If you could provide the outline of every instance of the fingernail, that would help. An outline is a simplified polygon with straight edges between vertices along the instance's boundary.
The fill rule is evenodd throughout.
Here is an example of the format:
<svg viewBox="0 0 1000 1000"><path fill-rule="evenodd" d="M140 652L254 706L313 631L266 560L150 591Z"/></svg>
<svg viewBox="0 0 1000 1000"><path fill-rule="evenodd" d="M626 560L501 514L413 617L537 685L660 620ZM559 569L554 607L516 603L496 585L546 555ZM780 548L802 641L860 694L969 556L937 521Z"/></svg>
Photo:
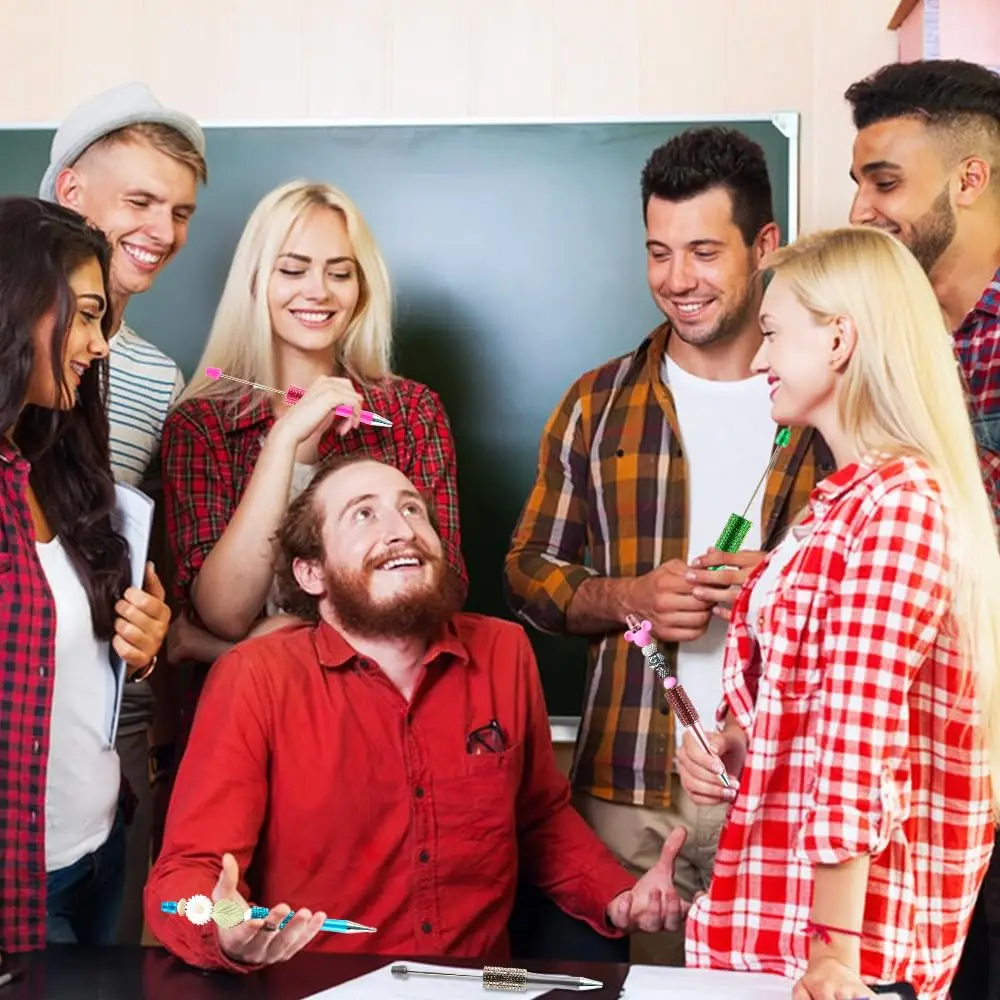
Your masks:
<svg viewBox="0 0 1000 1000"><path fill-rule="evenodd" d="M685 578L690 582L694 582L697 578L695 572L690 571L685 574Z"/></svg>

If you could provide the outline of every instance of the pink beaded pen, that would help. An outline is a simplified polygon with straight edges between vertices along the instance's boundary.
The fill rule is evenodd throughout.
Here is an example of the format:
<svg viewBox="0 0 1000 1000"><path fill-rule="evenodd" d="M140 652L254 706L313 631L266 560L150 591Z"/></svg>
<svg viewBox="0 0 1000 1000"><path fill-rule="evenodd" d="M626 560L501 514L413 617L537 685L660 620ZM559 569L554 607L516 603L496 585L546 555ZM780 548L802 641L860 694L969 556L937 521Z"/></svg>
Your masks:
<svg viewBox="0 0 1000 1000"><path fill-rule="evenodd" d="M656 642L651 636L652 624L647 620L640 621L636 615L628 614L625 619L629 629L624 635L625 640L639 647L648 666L652 668L663 681L666 699L680 724L690 730L704 751L712 756L719 757L709 744L696 709L676 677L667 672L665 659ZM727 788L732 786L724 770L720 777L723 783Z"/></svg>
<svg viewBox="0 0 1000 1000"><path fill-rule="evenodd" d="M284 395L286 404L293 405L303 397L305 390L297 386L290 385L284 393L277 389L224 374L218 367L207 367L205 371L206 376L214 381L222 378L238 382L255 388L274 393ZM360 414L360 422L378 427L387 428L393 426L391 421L382 416L363 409ZM340 405L335 408L335 413L340 416L349 417L355 412L349 406Z"/></svg>

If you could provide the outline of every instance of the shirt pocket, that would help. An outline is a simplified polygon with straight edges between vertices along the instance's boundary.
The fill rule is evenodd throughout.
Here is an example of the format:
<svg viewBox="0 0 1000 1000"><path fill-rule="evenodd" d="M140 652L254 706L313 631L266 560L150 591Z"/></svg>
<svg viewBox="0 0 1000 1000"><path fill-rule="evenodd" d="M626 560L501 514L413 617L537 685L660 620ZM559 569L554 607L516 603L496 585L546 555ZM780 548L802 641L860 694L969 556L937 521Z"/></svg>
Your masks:
<svg viewBox="0 0 1000 1000"><path fill-rule="evenodd" d="M523 745L517 744L500 753L467 754L450 775L434 779L435 818L441 844L448 844L453 863L459 856L480 879L502 882L512 878L517 865L517 801L522 778L524 758Z"/></svg>
<svg viewBox="0 0 1000 1000"><path fill-rule="evenodd" d="M762 676L780 698L798 701L810 698L820 686L822 678L822 661L823 625L828 605L828 593L814 585L793 582L782 587L761 612L761 642Z"/></svg>
<svg viewBox="0 0 1000 1000"><path fill-rule="evenodd" d="M1000 413L982 415L974 418L972 423L976 441L979 446L985 450L1000 454Z"/></svg>

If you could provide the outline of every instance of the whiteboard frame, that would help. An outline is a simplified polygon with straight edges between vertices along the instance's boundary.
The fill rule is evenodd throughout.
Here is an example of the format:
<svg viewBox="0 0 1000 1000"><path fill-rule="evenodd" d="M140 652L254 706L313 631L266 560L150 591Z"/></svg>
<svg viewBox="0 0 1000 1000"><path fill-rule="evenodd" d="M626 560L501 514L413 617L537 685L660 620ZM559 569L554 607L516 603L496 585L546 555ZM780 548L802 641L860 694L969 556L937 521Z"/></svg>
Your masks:
<svg viewBox="0 0 1000 1000"><path fill-rule="evenodd" d="M783 235L788 243L794 242L799 234L800 190L799 170L801 113L794 111L781 111L762 114L744 114L697 116L630 116L588 117L576 116L539 118L511 117L416 118L412 119L291 118L286 120L268 119L227 119L198 121L202 129L257 128L328 128L510 126L589 125L709 124L715 122L770 122L788 141L788 177L787 232ZM22 131L58 129L59 122L0 122L0 131Z"/></svg>

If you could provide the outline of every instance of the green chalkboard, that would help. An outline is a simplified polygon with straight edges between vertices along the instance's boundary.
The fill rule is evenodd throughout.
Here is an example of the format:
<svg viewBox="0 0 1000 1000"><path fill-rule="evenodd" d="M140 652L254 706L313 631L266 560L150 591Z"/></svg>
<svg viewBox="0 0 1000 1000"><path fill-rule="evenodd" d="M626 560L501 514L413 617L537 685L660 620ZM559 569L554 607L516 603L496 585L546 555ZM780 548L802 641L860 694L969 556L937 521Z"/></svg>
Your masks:
<svg viewBox="0 0 1000 1000"><path fill-rule="evenodd" d="M189 377L202 348L239 234L257 199L278 184L302 176L343 187L367 216L388 262L397 297L396 369L438 391L451 419L457 446L464 551L471 578L469 609L511 618L501 590L502 565L509 537L535 472L538 439L544 422L568 385L582 372L634 346L661 319L647 291L639 180L644 161L655 147L698 121L659 122L224 126L206 128L210 181L203 192L187 246L148 293L133 300L128 311L129 324L172 356ZM762 145L767 155L782 233L792 239L797 221L798 115L786 113L752 120L712 121L741 129ZM585 672L583 641L533 634L552 715L579 714ZM0 127L0 193L34 194L47 162L51 127Z"/></svg>

